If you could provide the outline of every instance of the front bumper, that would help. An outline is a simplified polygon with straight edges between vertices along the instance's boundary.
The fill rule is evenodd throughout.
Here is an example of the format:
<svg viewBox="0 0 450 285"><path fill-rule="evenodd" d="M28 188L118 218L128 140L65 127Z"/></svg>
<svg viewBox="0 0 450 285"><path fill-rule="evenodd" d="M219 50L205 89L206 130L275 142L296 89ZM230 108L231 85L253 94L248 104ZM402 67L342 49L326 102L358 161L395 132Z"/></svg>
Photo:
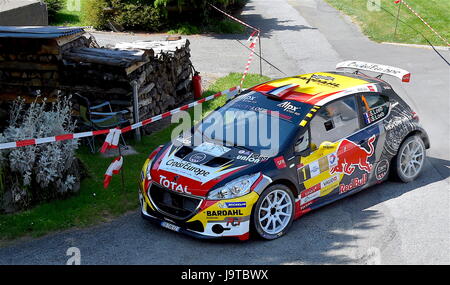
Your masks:
<svg viewBox="0 0 450 285"><path fill-rule="evenodd" d="M250 220L253 207L259 197L257 193L253 192L238 198L217 201L203 200L199 208L188 219L177 219L168 216L163 212L152 202L148 194L144 190L142 182L139 193L139 197L141 204L141 213L143 218L162 227L198 238L209 239L228 237L237 238L241 240L246 240L249 238L250 224Z"/></svg>

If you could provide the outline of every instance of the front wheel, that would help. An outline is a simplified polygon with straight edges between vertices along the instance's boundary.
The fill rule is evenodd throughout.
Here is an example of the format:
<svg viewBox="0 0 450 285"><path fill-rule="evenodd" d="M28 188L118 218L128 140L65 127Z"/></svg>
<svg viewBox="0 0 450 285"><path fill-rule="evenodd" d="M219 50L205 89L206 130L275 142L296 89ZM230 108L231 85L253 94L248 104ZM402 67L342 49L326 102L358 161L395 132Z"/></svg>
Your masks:
<svg viewBox="0 0 450 285"><path fill-rule="evenodd" d="M280 237L286 233L292 224L294 216L294 197L291 191L287 186L281 184L277 184L269 187L263 192L255 206L253 213L253 225L256 232L261 237L265 239L270 240Z"/></svg>
<svg viewBox="0 0 450 285"><path fill-rule="evenodd" d="M397 155L394 162L395 164L395 173L397 178L403 182L408 182L412 181L416 179L420 173L423 167L425 160L426 155L425 146L422 139L419 136L416 135L409 137L404 141L400 147Z"/></svg>

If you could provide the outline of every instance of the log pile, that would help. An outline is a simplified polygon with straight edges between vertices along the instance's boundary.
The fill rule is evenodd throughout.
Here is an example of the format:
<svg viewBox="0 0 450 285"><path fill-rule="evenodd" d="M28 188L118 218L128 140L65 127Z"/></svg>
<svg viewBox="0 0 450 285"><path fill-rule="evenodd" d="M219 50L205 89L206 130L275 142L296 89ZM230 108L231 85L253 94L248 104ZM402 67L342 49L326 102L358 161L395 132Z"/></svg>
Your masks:
<svg viewBox="0 0 450 285"><path fill-rule="evenodd" d="M11 88L28 90L31 89L54 89L59 87L62 57L62 53L64 50L79 46L92 46L91 39L78 34L78 35L70 37L70 42L65 42L61 40L34 38L0 38L0 86L3 89Z"/></svg>
<svg viewBox="0 0 450 285"><path fill-rule="evenodd" d="M154 55L151 62L141 66L129 75L131 79L137 81L139 88L139 111L141 120L162 113L178 106L182 103L193 98L191 79L192 68L191 67L189 41L184 39L173 41L144 41L129 43L121 43L116 45L115 48L122 49L138 49L148 51L152 51Z"/></svg>
<svg viewBox="0 0 450 285"><path fill-rule="evenodd" d="M128 108L133 112L133 84L137 82L138 88L139 114L141 120L160 114L178 106L193 98L191 79L191 67L189 41L185 39L169 41L144 41L118 44L113 48L100 48L93 37L89 37L82 33L75 33L65 37L47 38L26 38L2 37L0 28L0 101L11 100L11 94L24 95L31 95L40 93L51 94L61 91L65 94L78 93L86 97L94 104L109 100L117 110ZM129 120L133 122L131 114Z"/></svg>
<svg viewBox="0 0 450 285"><path fill-rule="evenodd" d="M62 81L62 88L66 90L71 88L94 102L99 103L106 100L110 101L120 109L128 108L133 113L133 93L132 82L137 82L138 89L139 116L141 120L157 115L174 108L193 97L191 81L191 69L189 41L184 39L173 41L141 42L125 43L118 44L113 48L106 49L80 48L72 49L64 53L65 66ZM131 112L129 120L133 122Z"/></svg>

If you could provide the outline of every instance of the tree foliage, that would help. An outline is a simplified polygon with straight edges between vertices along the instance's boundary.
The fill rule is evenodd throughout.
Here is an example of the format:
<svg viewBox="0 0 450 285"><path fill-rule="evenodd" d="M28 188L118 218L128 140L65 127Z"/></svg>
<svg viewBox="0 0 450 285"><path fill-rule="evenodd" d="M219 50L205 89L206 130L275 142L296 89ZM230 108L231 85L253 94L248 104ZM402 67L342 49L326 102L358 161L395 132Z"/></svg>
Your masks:
<svg viewBox="0 0 450 285"><path fill-rule="evenodd" d="M46 0L44 1L47 5L48 14L49 20L50 22L55 19L56 14L62 9L63 9L65 2L65 0Z"/></svg>
<svg viewBox="0 0 450 285"><path fill-rule="evenodd" d="M96 28L109 28L109 22L117 23L126 29L139 30L144 30L152 32L175 27L181 23L203 25L211 20L210 14L211 10L208 6L209 3L222 7L237 6L242 6L246 0L214 0L212 1L202 0L107 0L89 0L87 4L87 11L88 17ZM215 17L220 16L215 13Z"/></svg>

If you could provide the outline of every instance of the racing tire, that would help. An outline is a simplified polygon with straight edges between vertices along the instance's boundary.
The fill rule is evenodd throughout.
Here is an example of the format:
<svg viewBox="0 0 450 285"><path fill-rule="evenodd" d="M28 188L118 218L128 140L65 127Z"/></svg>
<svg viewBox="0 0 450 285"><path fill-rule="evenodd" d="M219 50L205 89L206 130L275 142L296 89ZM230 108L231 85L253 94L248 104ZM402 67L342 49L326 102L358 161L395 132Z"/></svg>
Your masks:
<svg viewBox="0 0 450 285"><path fill-rule="evenodd" d="M284 185L280 184L275 184L264 190L253 209L252 218L252 225L253 231L257 233L262 238L266 240L272 240L283 236L290 228L294 219L295 207L295 199L291 189Z"/></svg>
<svg viewBox="0 0 450 285"><path fill-rule="evenodd" d="M399 149L397 154L393 160L393 167L392 167L395 180L400 181L405 183L410 182L416 179L420 174L423 168L425 162L426 154L426 150L425 145L422 139L417 135L413 135L404 140Z"/></svg>

